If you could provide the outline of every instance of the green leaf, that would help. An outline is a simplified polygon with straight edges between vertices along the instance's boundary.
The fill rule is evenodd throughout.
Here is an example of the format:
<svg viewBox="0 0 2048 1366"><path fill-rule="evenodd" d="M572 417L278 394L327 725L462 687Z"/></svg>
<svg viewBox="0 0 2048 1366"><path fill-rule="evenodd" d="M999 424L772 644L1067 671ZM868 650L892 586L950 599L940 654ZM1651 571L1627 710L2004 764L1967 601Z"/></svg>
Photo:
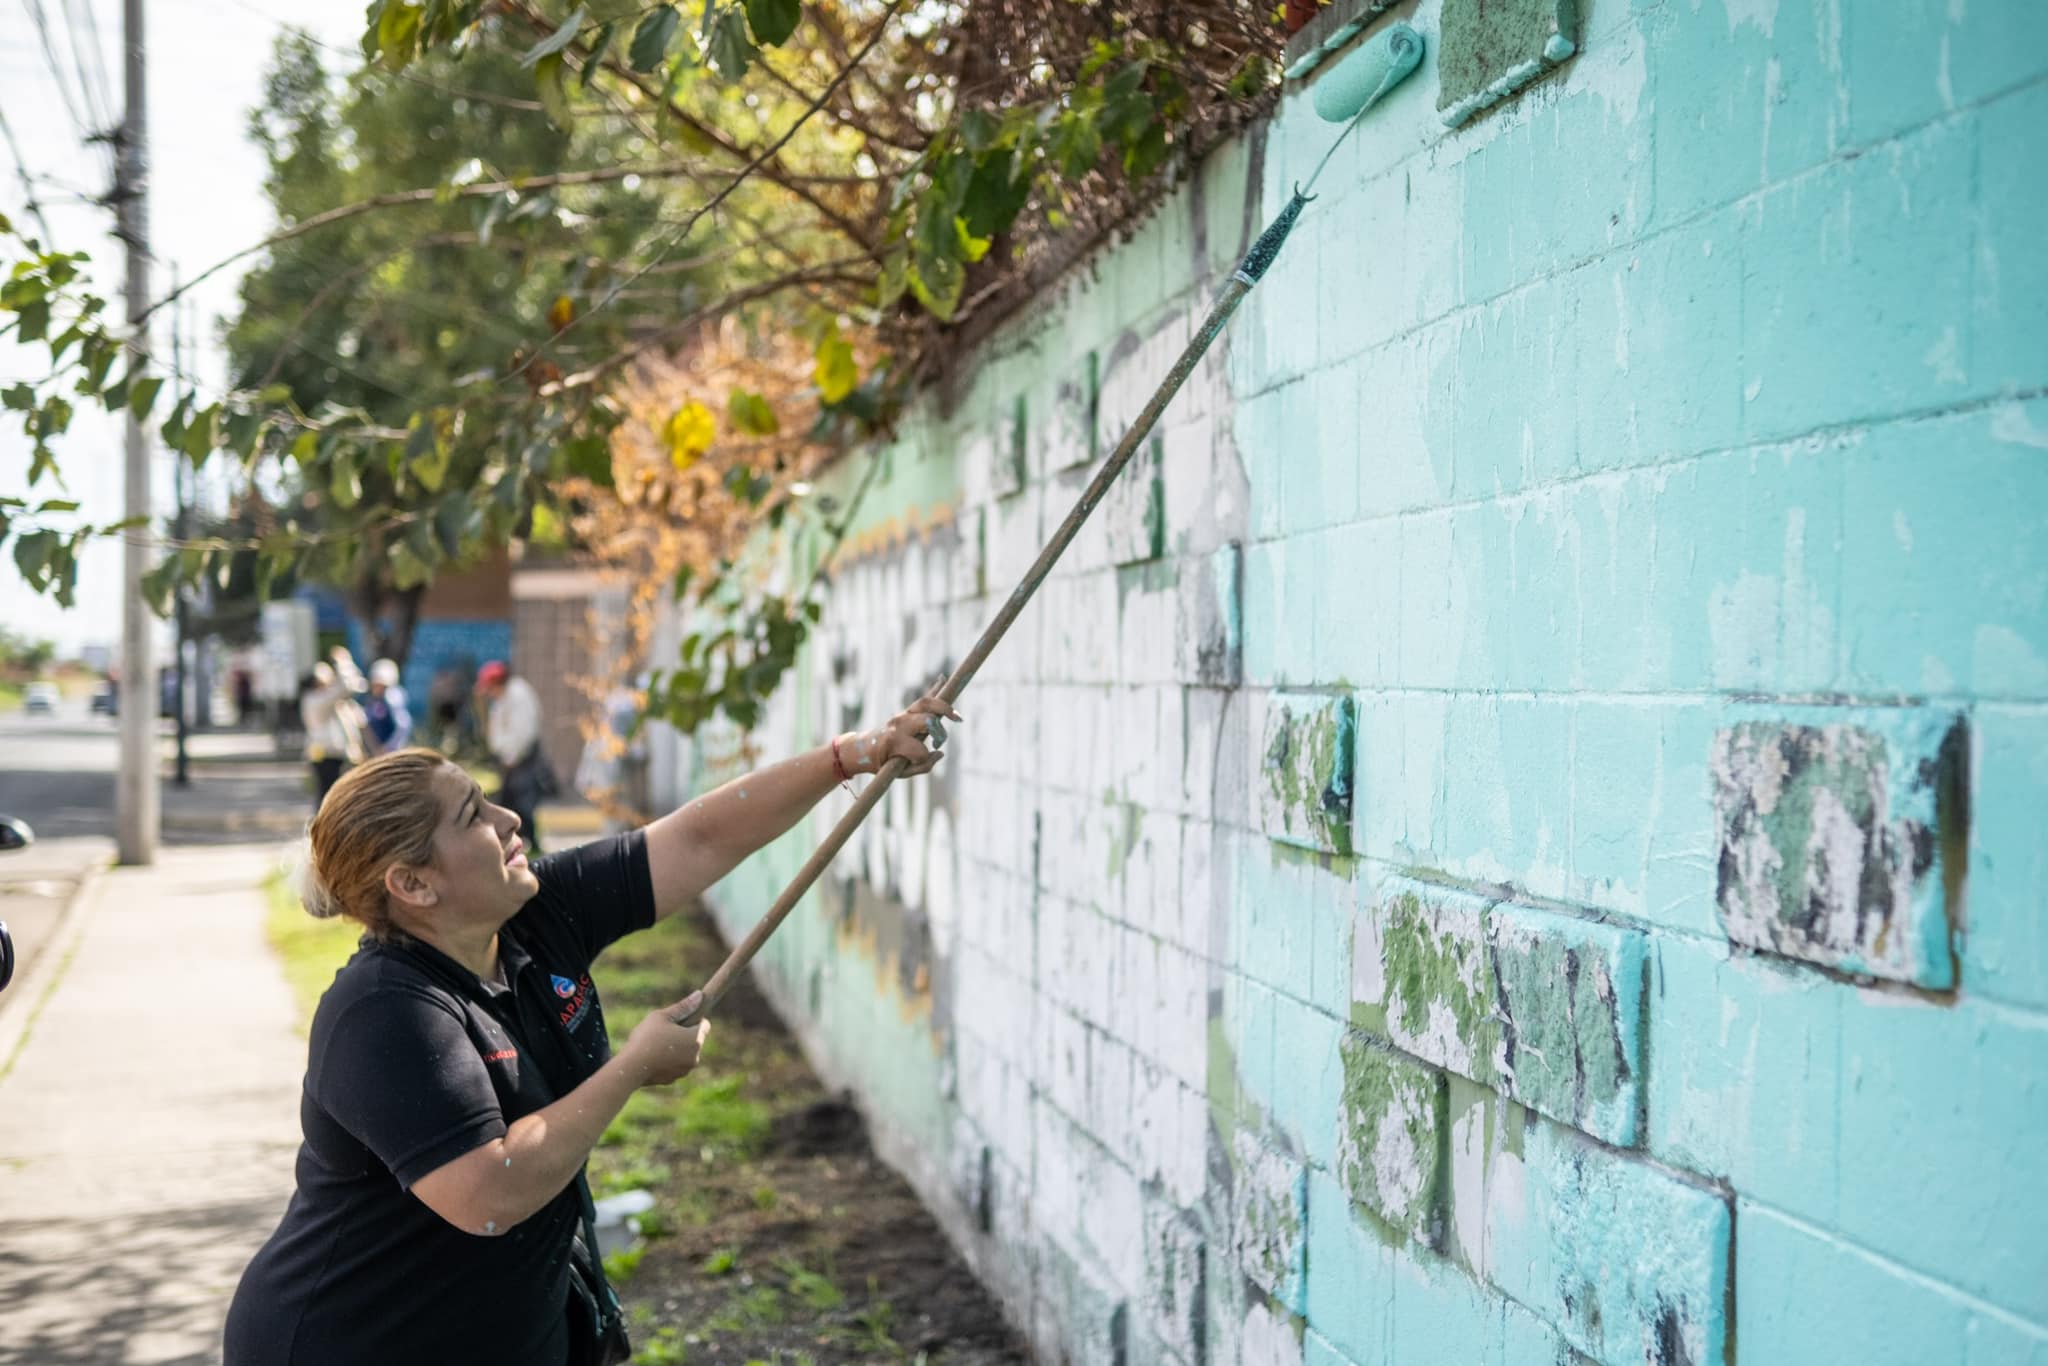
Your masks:
<svg viewBox="0 0 2048 1366"><path fill-rule="evenodd" d="M361 475L355 463L344 454L336 457L329 483L329 491L336 505L344 510L352 508L360 501L362 494Z"/></svg>
<svg viewBox="0 0 2048 1366"><path fill-rule="evenodd" d="M445 443L435 440L430 442L427 450L411 459L408 468L413 477L430 493L436 494L440 492L448 471L452 454L450 449Z"/></svg>
<svg viewBox="0 0 2048 1366"><path fill-rule="evenodd" d="M1032 185L1030 173L1018 174L1020 158L1013 157L1007 149L1000 149L976 161L962 201L962 214L968 234L977 238L989 238L1009 227L1028 201Z"/></svg>
<svg viewBox="0 0 2048 1366"><path fill-rule="evenodd" d="M628 52L628 64L635 72L653 72L664 61L680 24L680 14L673 5L663 5L646 15L635 29Z"/></svg>
<svg viewBox="0 0 2048 1366"><path fill-rule="evenodd" d="M308 465L317 457L318 452L319 432L307 429L294 439L290 451L292 459L301 467Z"/></svg>
<svg viewBox="0 0 2048 1366"><path fill-rule="evenodd" d="M936 247L928 243L922 233L914 251L909 281L911 290L927 310L943 321L950 320L958 304L965 280L965 272L959 252L960 248L956 226L949 224L954 230L944 247Z"/></svg>
<svg viewBox="0 0 2048 1366"><path fill-rule="evenodd" d="M521 58L521 66L532 67L545 57L560 53L574 41L588 17L588 7L580 4L575 10L571 12L553 32L529 49Z"/></svg>
<svg viewBox="0 0 2048 1366"><path fill-rule="evenodd" d="M758 53L748 36L746 20L740 8L735 6L720 11L714 23L709 42L710 60L726 80L737 81L743 76Z"/></svg>
<svg viewBox="0 0 2048 1366"><path fill-rule="evenodd" d="M581 69L580 88L587 93L592 79L601 68L615 37L618 25L614 22L607 22L600 26L590 44L589 52Z"/></svg>
<svg viewBox="0 0 2048 1366"><path fill-rule="evenodd" d="M217 431L220 408L218 403L195 414L176 447L193 462L195 468L202 465L218 444Z"/></svg>
<svg viewBox="0 0 2048 1366"><path fill-rule="evenodd" d="M49 561L62 539L58 532L47 530L36 530L24 533L16 538L13 553L14 561L23 579L32 588L39 592L49 585Z"/></svg>
<svg viewBox="0 0 2048 1366"><path fill-rule="evenodd" d="M82 504L74 500L52 499L43 501L34 508L32 516L52 513L76 513Z"/></svg>
<svg viewBox="0 0 2048 1366"><path fill-rule="evenodd" d="M169 617L174 605L176 589L179 581L181 564L176 556L165 559L143 575L140 585L145 602L155 616L161 618Z"/></svg>
<svg viewBox="0 0 2048 1366"><path fill-rule="evenodd" d="M74 411L72 405L61 397L53 396L44 400L34 422L34 435L38 441L67 432Z"/></svg>
<svg viewBox="0 0 2048 1366"><path fill-rule="evenodd" d="M17 312L17 339L22 342L32 342L42 339L46 334L51 312L48 302L39 299L22 305Z"/></svg>
<svg viewBox="0 0 2048 1366"><path fill-rule="evenodd" d="M1001 131L1000 121L988 111L979 108L969 110L962 114L960 121L960 132L962 144L969 152L977 154L984 152L995 142Z"/></svg>
<svg viewBox="0 0 2048 1366"><path fill-rule="evenodd" d="M756 39L763 45L780 46L793 34L802 19L802 8L800 0L745 0L745 8L748 22Z"/></svg>
<svg viewBox="0 0 2048 1366"><path fill-rule="evenodd" d="M603 488L614 487L613 468L609 443L603 435L587 435L565 443L564 450L568 472L571 476L585 479Z"/></svg>
<svg viewBox="0 0 2048 1366"><path fill-rule="evenodd" d="M734 426L744 433L759 436L775 435L779 430L779 421L772 407L762 395L741 389L733 392L728 399L728 412Z"/></svg>
<svg viewBox="0 0 2048 1366"><path fill-rule="evenodd" d="M757 507L772 488L772 480L767 474L758 472L747 466L736 466L728 474L724 482L728 493Z"/></svg>
<svg viewBox="0 0 2048 1366"><path fill-rule="evenodd" d="M817 349L814 378L824 402L828 405L838 403L854 390L858 383L858 367L851 347L836 326L821 339Z"/></svg>
<svg viewBox="0 0 2048 1366"><path fill-rule="evenodd" d="M406 0L384 0L382 12L377 21L376 42L380 59L390 70L401 70L412 61L416 53L422 14L420 7Z"/></svg>
<svg viewBox="0 0 2048 1366"><path fill-rule="evenodd" d="M558 52L541 57L534 67L538 95L550 122L561 131L569 131L573 122L573 115L566 87L565 64L562 55Z"/></svg>
<svg viewBox="0 0 2048 1366"><path fill-rule="evenodd" d="M25 382L18 382L0 391L0 405L9 410L26 412L36 408L35 388Z"/></svg>
<svg viewBox="0 0 2048 1366"><path fill-rule="evenodd" d="M1092 112L1076 110L1061 117L1052 142L1052 151L1063 175L1071 179L1081 176L1094 167L1102 152L1101 132Z"/></svg>
<svg viewBox="0 0 2048 1366"><path fill-rule="evenodd" d="M145 376L131 381L128 396L128 411L139 421L147 417L163 384L163 379L153 376Z"/></svg>
<svg viewBox="0 0 2048 1366"><path fill-rule="evenodd" d="M559 547L566 543L566 536L560 520L550 507L544 504L538 504L533 508L527 540L531 543L544 546Z"/></svg>

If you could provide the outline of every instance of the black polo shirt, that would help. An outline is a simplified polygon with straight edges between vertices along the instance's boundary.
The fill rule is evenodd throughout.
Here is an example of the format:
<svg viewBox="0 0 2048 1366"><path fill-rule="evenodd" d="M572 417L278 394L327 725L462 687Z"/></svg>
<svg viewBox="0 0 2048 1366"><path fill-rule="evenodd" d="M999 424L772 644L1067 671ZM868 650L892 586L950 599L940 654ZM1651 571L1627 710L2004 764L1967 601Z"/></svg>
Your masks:
<svg viewBox="0 0 2048 1366"><path fill-rule="evenodd" d="M225 1366L452 1366L468 1362L552 1366L566 1360L567 1247L581 1207L573 1182L531 1218L493 1237L454 1227L408 1192L420 1177L506 1132L509 1123L547 1105L595 1071L611 1054L589 964L608 943L653 923L654 903L643 834L635 832L542 858L533 865L541 889L499 933L507 986L487 982L427 944L365 941L320 1001L311 1029L295 1190L281 1225L244 1272L227 1319Z"/></svg>

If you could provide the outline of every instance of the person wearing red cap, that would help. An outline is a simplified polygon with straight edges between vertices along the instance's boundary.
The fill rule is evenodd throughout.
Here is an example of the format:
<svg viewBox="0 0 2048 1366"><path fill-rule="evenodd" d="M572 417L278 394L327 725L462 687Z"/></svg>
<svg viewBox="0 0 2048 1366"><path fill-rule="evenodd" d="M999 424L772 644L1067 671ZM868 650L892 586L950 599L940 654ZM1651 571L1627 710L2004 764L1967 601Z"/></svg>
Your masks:
<svg viewBox="0 0 2048 1366"><path fill-rule="evenodd" d="M522 678L512 675L504 660L490 660L479 669L475 686L485 714L485 742L501 778L497 802L518 815L528 848L537 854L542 846L537 824L537 805L559 788L540 745L542 710L536 691Z"/></svg>

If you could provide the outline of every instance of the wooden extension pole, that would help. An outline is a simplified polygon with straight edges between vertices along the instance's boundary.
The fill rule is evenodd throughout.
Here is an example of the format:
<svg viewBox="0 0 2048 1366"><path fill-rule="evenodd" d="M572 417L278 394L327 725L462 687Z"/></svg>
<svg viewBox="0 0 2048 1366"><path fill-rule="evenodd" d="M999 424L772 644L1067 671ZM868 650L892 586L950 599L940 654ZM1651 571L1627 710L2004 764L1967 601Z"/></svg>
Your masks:
<svg viewBox="0 0 2048 1366"><path fill-rule="evenodd" d="M1106 460L996 616L935 695L949 704L956 702L1156 424L1158 418L1277 253L1307 200L1300 192L1265 231L1227 281L1201 327L1134 422ZM688 1023L709 1013L909 764L901 756L888 760L759 921L702 988L702 1002ZM934 737L943 743L943 730L933 717Z"/></svg>

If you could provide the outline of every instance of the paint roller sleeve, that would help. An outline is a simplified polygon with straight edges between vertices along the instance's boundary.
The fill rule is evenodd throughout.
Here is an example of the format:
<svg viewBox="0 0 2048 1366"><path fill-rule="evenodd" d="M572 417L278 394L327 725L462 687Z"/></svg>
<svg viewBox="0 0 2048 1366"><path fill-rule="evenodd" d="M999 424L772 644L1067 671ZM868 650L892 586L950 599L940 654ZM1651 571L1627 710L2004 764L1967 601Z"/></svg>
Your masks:
<svg viewBox="0 0 2048 1366"><path fill-rule="evenodd" d="M1343 123L1368 109L1416 68L1424 51L1421 36L1411 26L1396 23L1372 36L1347 56L1327 67L1315 82L1312 97L1314 111L1326 121Z"/></svg>

